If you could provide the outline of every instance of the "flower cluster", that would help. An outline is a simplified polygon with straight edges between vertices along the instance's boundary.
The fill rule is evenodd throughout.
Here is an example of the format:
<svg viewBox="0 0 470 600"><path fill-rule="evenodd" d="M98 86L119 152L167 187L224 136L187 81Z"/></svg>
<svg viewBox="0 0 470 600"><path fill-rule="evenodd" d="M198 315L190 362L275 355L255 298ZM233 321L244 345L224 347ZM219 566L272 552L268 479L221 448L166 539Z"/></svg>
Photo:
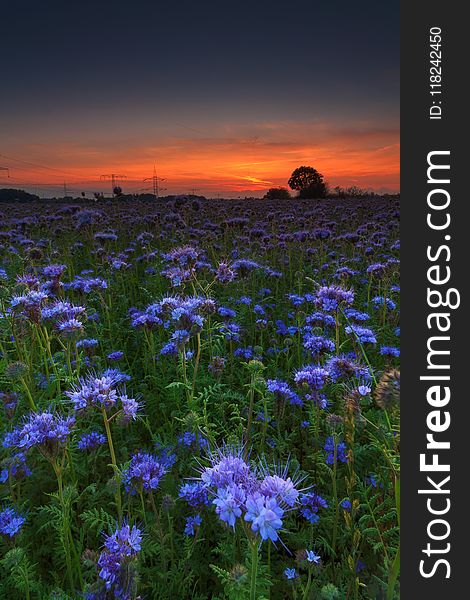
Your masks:
<svg viewBox="0 0 470 600"><path fill-rule="evenodd" d="M275 398L280 401L288 401L291 405L295 405L302 406L303 402L297 393L290 389L289 385L285 382L278 380L266 380L267 389L274 394Z"/></svg>
<svg viewBox="0 0 470 600"><path fill-rule="evenodd" d="M335 439L334 436L329 436L326 441L324 447L325 451L327 452L326 463L330 465L334 464L335 458L335 450L336 452L336 461L342 462L344 463L348 462L347 453L347 448L345 443L341 441Z"/></svg>
<svg viewBox="0 0 470 600"><path fill-rule="evenodd" d="M84 434L81 436L77 444L77 449L84 451L92 451L97 449L101 445L106 444L106 437L104 434L94 431Z"/></svg>
<svg viewBox="0 0 470 600"><path fill-rule="evenodd" d="M17 512L13 507L7 507L0 510L0 534L10 538L12 538L17 535L20 531L26 520L24 516Z"/></svg>
<svg viewBox="0 0 470 600"><path fill-rule="evenodd" d="M135 573L133 567L141 548L142 537L141 532L136 526L131 527L127 522L121 528L117 528L113 534L105 537L104 548L98 559L99 577L103 580L106 590L113 592L113 597L123 600L130 600L135 586Z"/></svg>
<svg viewBox="0 0 470 600"><path fill-rule="evenodd" d="M318 291L316 295L316 303L323 311L329 313L337 311L341 307L347 306L353 304L354 300L354 290L346 290L338 286L322 286Z"/></svg>
<svg viewBox="0 0 470 600"><path fill-rule="evenodd" d="M75 425L75 417L63 417L50 411L39 413L30 413L23 424L6 434L3 442L3 446L9 448L15 448L21 451L26 451L36 446L42 454L48 458L52 459L56 456L60 448L66 444L70 436Z"/></svg>
<svg viewBox="0 0 470 600"><path fill-rule="evenodd" d="M118 389L116 377L111 374L101 376L91 375L85 378L80 379L79 384L73 389L66 394L72 402L76 411L80 411L95 407L101 409L108 411L114 408L120 411L124 420L135 419L140 406L138 401L133 398L129 398L126 393Z"/></svg>
<svg viewBox="0 0 470 600"><path fill-rule="evenodd" d="M166 467L158 461L157 457L147 453L137 452L132 458L129 465L122 473L122 478L126 491L130 492L134 494L139 490L155 490L158 486L160 481L167 471Z"/></svg>
<svg viewBox="0 0 470 600"><path fill-rule="evenodd" d="M279 531L283 525L283 519L286 512L295 509L300 493L297 487L300 480L294 482L287 474L287 467L271 473L266 465L262 464L254 468L246 461L241 448L225 447L209 455L211 466L201 469L201 480L206 488L220 520L234 529L238 519L242 517L246 522L251 523L251 531L260 537L262 541L270 540L276 542L279 538Z"/></svg>

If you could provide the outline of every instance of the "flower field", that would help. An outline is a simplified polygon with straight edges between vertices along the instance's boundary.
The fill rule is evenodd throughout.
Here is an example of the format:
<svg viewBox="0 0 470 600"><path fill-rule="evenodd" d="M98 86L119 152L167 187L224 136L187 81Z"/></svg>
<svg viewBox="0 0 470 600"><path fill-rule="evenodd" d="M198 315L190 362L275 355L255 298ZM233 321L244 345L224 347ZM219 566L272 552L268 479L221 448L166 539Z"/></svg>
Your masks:
<svg viewBox="0 0 470 600"><path fill-rule="evenodd" d="M169 202L0 204L0 599L143 599L312 600L398 598L399 548L399 207L396 199L302 201L203 201L193 197L177 197Z"/></svg>

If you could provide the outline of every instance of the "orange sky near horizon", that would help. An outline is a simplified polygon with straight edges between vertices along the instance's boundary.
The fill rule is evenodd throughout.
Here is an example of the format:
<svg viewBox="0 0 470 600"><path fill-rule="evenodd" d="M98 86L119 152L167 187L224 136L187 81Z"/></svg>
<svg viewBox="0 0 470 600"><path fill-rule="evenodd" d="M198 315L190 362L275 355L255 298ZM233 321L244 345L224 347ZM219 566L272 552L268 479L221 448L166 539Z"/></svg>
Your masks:
<svg viewBox="0 0 470 600"><path fill-rule="evenodd" d="M9 167L11 176L9 180L2 174L1 185L32 187L49 185L62 188L65 180L70 191L108 191L110 184L99 179L101 175L111 173L126 175L120 184L125 192L137 192L152 184L142 180L152 175L154 163L159 176L165 179L161 184L162 194L185 193L196 188L197 193L209 196L222 195L231 196L248 193L259 196L272 186L285 186L292 171L300 165L311 165L320 172L331 187L352 185L377 191L399 192L399 130L392 127L380 129L371 124L363 123L351 128L333 127L325 123L287 123L266 123L259 125L251 136L241 128L226 127L211 137L198 135L198 130L192 130L191 136L179 137L168 134L154 142L147 139L118 138L108 142L52 140L45 144L38 142L17 149L14 157L20 160L8 160L0 153L1 164Z"/></svg>

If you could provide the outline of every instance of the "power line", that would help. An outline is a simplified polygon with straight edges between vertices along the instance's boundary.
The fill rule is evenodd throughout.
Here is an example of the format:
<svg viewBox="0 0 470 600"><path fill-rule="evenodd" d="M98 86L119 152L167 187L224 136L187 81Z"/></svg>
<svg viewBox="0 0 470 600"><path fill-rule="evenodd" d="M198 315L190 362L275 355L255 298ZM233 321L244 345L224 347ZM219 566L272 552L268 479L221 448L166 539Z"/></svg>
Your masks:
<svg viewBox="0 0 470 600"><path fill-rule="evenodd" d="M155 165L154 164L153 175L150 177L144 178L143 181L152 181L153 193L158 200L159 196L159 181L165 181L165 179L163 178L158 177L157 174Z"/></svg>
<svg viewBox="0 0 470 600"><path fill-rule="evenodd" d="M2 154L0 154L0 157L17 162L42 169L53 171L54 171L63 175L71 176L73 177L76 175L71 175L71 174L58 169L35 163L27 161L13 157Z"/></svg>
<svg viewBox="0 0 470 600"><path fill-rule="evenodd" d="M100 178L102 180L110 180L111 182L112 195L114 196L115 194L115 189L117 186L117 184L120 180L127 179L127 175L120 175L113 173L109 174L101 175Z"/></svg>

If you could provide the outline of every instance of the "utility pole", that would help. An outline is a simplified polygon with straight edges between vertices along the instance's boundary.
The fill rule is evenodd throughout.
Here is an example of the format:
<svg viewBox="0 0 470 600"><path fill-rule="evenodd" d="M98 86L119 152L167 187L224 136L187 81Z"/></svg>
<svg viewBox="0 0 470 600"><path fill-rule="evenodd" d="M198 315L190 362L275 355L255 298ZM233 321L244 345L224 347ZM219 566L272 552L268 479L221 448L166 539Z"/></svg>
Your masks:
<svg viewBox="0 0 470 600"><path fill-rule="evenodd" d="M67 186L65 180L63 184L64 194L64 198L68 197L67 196Z"/></svg>
<svg viewBox="0 0 470 600"><path fill-rule="evenodd" d="M152 181L153 194L155 195L156 199L160 198L159 197L159 181L165 181L165 179L163 178L158 177L157 174L155 165L154 164L153 175L150 177L144 178L143 181Z"/></svg>
<svg viewBox="0 0 470 600"><path fill-rule="evenodd" d="M10 176L9 172L9 168L5 167L1 167L0 165L0 171L6 171L7 173L7 178L11 177Z"/></svg>
<svg viewBox="0 0 470 600"><path fill-rule="evenodd" d="M191 191L193 196L197 195L196 194L195 192L200 190L198 189L200 188L192 188ZM191 196L191 193L190 194Z"/></svg>
<svg viewBox="0 0 470 600"><path fill-rule="evenodd" d="M114 196L114 191L116 186L119 181L128 178L126 177L128 176L111 173L111 174L100 175L100 180L110 180L111 182L112 196Z"/></svg>

